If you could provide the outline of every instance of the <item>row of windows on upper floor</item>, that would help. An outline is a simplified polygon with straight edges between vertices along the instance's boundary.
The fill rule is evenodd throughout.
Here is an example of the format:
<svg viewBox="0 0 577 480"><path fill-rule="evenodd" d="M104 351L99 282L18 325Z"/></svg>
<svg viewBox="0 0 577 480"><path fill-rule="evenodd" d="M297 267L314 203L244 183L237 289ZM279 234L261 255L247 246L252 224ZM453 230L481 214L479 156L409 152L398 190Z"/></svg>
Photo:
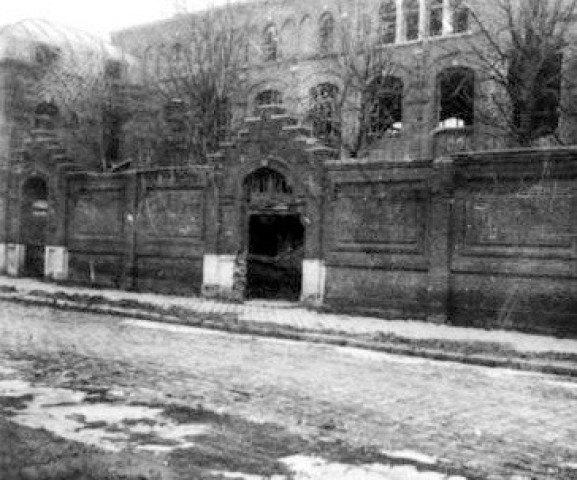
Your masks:
<svg viewBox="0 0 577 480"><path fill-rule="evenodd" d="M377 77L367 88L367 107L364 112L366 129L368 137L396 136L401 133L405 120L403 110L403 103L406 91L402 79L395 76ZM472 126L474 121L475 76L472 69L463 67L452 67L441 72L437 80L438 101L437 112L439 128L463 128ZM310 89L309 102L306 115L308 122L312 125L313 135L320 138L328 139L341 130L338 124L339 90L337 85L330 83L322 83ZM254 103L255 110L272 105L283 105L283 92L268 89L260 92L255 96Z"/></svg>
<svg viewBox="0 0 577 480"><path fill-rule="evenodd" d="M474 126L476 113L475 108L476 87L474 70L466 67L451 67L439 72L436 83L436 128L465 128ZM366 92L367 98L362 121L368 137L375 138L397 136L402 132L406 119L403 110L403 105L406 92L402 79L394 76L378 77L370 85ZM322 83L310 89L307 120L312 126L313 135L329 141L334 137L340 135L339 90L337 85L330 83ZM560 84L554 75L542 91L537 93L536 106L530 113L531 129L541 135L551 134L557 129L559 121ZM255 110L268 105L283 105L283 94L276 90L266 90L257 94L254 101ZM512 110L514 125L519 127L524 120L522 105L514 104ZM558 61L549 66L553 69L559 69Z"/></svg>
<svg viewBox="0 0 577 480"><path fill-rule="evenodd" d="M376 44L390 44L419 39L425 37L436 37L467 32L470 27L470 13L463 0L383 0L380 5L376 14L378 19ZM275 22L270 22L262 31L260 44L252 39L247 42L244 60L248 63L252 61L275 61L284 56L290 56L298 53L305 55L314 53L327 54L338 49L337 19L331 11L326 11L319 17L316 37L309 16L305 16L298 25L292 20L287 20L279 30ZM156 48L149 47L145 52L143 66L146 73L160 72L168 66L182 63L186 56L186 47L181 43L176 43L171 46L162 45ZM371 18L367 24L357 28L370 28ZM358 35L370 35L372 32L360 31Z"/></svg>

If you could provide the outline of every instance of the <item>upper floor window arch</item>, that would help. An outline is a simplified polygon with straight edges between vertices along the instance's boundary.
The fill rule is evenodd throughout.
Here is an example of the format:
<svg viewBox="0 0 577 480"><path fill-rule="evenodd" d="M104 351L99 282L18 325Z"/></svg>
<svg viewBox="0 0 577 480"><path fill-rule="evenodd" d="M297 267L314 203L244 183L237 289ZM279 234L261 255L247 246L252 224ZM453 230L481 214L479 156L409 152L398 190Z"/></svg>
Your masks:
<svg viewBox="0 0 577 480"><path fill-rule="evenodd" d="M278 48L278 29L274 23L270 23L270 24L266 26L263 32L263 55L265 61L276 61L279 55Z"/></svg>
<svg viewBox="0 0 577 480"><path fill-rule="evenodd" d="M396 33L397 29L396 25L397 21L397 11L396 0L386 0L381 3L379 9L380 33L380 39L381 43L388 44L394 43L396 39Z"/></svg>
<svg viewBox="0 0 577 480"><path fill-rule="evenodd" d="M319 45L321 53L327 53L333 51L334 47L335 37L335 20L333 14L330 12L326 12L321 15L319 22Z"/></svg>

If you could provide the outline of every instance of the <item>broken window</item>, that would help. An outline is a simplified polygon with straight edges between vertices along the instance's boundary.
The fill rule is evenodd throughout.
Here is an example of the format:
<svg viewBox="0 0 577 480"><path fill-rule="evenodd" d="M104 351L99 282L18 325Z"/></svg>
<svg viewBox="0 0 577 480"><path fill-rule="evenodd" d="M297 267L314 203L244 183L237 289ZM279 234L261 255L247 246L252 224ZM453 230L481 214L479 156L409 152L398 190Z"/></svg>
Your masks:
<svg viewBox="0 0 577 480"><path fill-rule="evenodd" d="M319 45L321 53L327 53L332 51L334 47L334 43L335 21L333 15L329 12L325 12L321 17L320 21L319 30Z"/></svg>
<svg viewBox="0 0 577 480"><path fill-rule="evenodd" d="M396 4L395 0L388 0L381 3L379 10L380 28L380 37L381 43L386 44L394 43L396 39Z"/></svg>
<svg viewBox="0 0 577 480"><path fill-rule="evenodd" d="M446 69L439 76L438 84L439 100L439 127L444 128L461 128L473 125L474 119L474 73L472 69L463 67Z"/></svg>
<svg viewBox="0 0 577 480"><path fill-rule="evenodd" d="M263 36L263 49L264 61L276 61L278 58L278 34L276 26L274 24L270 24L265 28Z"/></svg>
<svg viewBox="0 0 577 480"><path fill-rule="evenodd" d="M415 40L419 38L420 9L419 0L404 0L404 4L403 9L404 17L405 39L408 40Z"/></svg>
<svg viewBox="0 0 577 480"><path fill-rule="evenodd" d="M540 52L517 54L512 60L509 75L509 80L512 92L513 114L514 126L527 138L533 139L556 132L559 122L559 106L561 83L562 55L556 54L545 55Z"/></svg>
<svg viewBox="0 0 577 480"><path fill-rule="evenodd" d="M373 81L370 87L369 124L369 136L374 137L379 137L385 134L393 136L398 135L402 129L403 123L402 113L403 91L403 82L399 77L380 77Z"/></svg>
<svg viewBox="0 0 577 480"><path fill-rule="evenodd" d="M441 36L443 33L443 4L444 0L432 0L430 4L429 19L429 36Z"/></svg>
<svg viewBox="0 0 577 480"><path fill-rule="evenodd" d="M323 140L329 144L335 143L340 136L340 129L338 119L338 108L337 101L339 90L337 86L331 83L322 83L311 89L310 93L311 101L311 108L309 112L309 117L312 124L312 135Z"/></svg>

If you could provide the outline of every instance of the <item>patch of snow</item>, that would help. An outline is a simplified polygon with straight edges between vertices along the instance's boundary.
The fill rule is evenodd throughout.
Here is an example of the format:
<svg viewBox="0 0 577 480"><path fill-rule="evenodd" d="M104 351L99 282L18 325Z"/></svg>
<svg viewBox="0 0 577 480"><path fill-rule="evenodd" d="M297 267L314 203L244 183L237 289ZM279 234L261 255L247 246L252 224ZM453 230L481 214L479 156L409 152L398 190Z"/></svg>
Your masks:
<svg viewBox="0 0 577 480"><path fill-rule="evenodd" d="M279 475L266 476L266 477L258 475L253 475L244 473L236 472L212 471L211 473L215 475L219 475L225 478L228 478L232 480L287 480L287 477Z"/></svg>
<svg viewBox="0 0 577 480"><path fill-rule="evenodd" d="M417 462L422 464L433 465L437 464L437 458L421 453L408 450L394 451L382 450L381 453L389 458L412 461Z"/></svg>
<svg viewBox="0 0 577 480"><path fill-rule="evenodd" d="M21 425L33 428L43 428L64 438L96 446L111 451L118 451L139 440L130 440L133 434L147 434L152 436L150 443L137 447L155 451L189 448L194 445L188 439L207 433L210 426L202 424L177 424L162 415L163 409L121 404L98 403L84 404L86 393L61 388L35 387L29 383L19 380L0 381L0 396L9 396L18 397L31 394L33 399L27 403L26 408L22 410L15 410L11 420ZM163 445L162 441L174 442L174 445ZM159 445L154 445L154 438L159 439Z"/></svg>
<svg viewBox="0 0 577 480"><path fill-rule="evenodd" d="M16 373L16 370L12 368L4 366L0 366L0 375L7 376Z"/></svg>
<svg viewBox="0 0 577 480"><path fill-rule="evenodd" d="M145 329L158 330L173 333L181 333L198 335L227 336L231 334L221 331L201 328L190 325L177 325L165 323L159 323L147 320L123 320L120 324Z"/></svg>
<svg viewBox="0 0 577 480"><path fill-rule="evenodd" d="M25 395L29 393L30 383L19 380L4 380L0 382L0 396L11 397L19 397Z"/></svg>
<svg viewBox="0 0 577 480"><path fill-rule="evenodd" d="M336 463L331 463L321 458L299 455L283 458L281 461L293 471L295 480L394 480L458 480L459 477L448 477L443 474L435 472L423 472L419 471L413 466L405 465L399 466L376 464L355 465Z"/></svg>

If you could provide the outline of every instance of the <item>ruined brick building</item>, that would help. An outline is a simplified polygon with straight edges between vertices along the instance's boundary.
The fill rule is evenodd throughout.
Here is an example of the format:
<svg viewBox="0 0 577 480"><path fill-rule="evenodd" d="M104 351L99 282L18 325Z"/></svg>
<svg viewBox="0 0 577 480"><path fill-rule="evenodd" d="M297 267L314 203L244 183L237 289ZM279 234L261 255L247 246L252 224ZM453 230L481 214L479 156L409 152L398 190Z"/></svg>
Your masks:
<svg viewBox="0 0 577 480"><path fill-rule="evenodd" d="M485 45L473 22L486 13L458 0L266 1L241 3L215 12L184 15L114 33L111 46L82 33L38 21L25 21L2 29L0 44L0 270L10 275L30 275L83 284L233 298L285 299L469 325L495 326L571 334L577 333L577 150L572 149L575 115L563 106L573 102L573 88L561 81L560 72L572 71L573 63L557 54L541 64L544 78L531 115L525 115L521 104L510 105L504 114L501 87L484 67L477 46ZM234 80L192 84L205 70L192 60L201 46L190 34L229 14L227 30L206 30L205 43L232 44L212 52L211 67L226 54L234 58ZM208 85L215 92L212 105L192 107L186 96ZM53 62L69 62L71 69L51 70ZM166 97L150 101L151 84ZM215 117L206 131L205 119Z"/></svg>

